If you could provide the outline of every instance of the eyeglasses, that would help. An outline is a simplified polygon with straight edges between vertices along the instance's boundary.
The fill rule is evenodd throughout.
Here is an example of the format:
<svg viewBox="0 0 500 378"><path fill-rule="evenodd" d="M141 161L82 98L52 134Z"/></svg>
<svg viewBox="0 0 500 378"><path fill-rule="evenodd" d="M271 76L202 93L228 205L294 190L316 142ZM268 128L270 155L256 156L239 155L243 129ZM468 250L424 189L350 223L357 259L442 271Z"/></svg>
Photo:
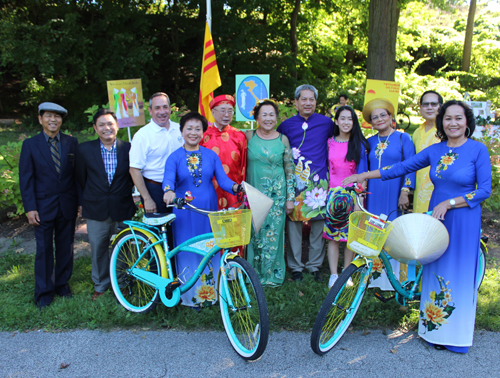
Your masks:
<svg viewBox="0 0 500 378"><path fill-rule="evenodd" d="M371 117L371 121L376 121L380 118L381 119L385 119L390 115L386 113L383 113L378 116Z"/></svg>
<svg viewBox="0 0 500 378"><path fill-rule="evenodd" d="M440 105L439 102L424 102L420 105L423 107L427 107L432 106L430 107L435 108L439 106Z"/></svg>
<svg viewBox="0 0 500 378"><path fill-rule="evenodd" d="M224 115L228 115L233 114L233 109L216 109L214 108L213 110L217 111L222 114Z"/></svg>

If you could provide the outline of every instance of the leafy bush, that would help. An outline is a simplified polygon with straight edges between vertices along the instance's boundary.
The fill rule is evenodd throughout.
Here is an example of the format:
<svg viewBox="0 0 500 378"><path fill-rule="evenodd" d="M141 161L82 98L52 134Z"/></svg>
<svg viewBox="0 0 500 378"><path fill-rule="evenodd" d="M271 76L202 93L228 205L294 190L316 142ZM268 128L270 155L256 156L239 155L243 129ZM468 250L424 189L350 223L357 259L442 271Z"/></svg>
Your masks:
<svg viewBox="0 0 500 378"><path fill-rule="evenodd" d="M14 142L9 142L5 145L0 145L0 208L5 209L15 205L17 211L7 213L10 216L20 215L24 213L24 209L19 184L19 160L22 144L27 137L26 135L21 134L18 141Z"/></svg>

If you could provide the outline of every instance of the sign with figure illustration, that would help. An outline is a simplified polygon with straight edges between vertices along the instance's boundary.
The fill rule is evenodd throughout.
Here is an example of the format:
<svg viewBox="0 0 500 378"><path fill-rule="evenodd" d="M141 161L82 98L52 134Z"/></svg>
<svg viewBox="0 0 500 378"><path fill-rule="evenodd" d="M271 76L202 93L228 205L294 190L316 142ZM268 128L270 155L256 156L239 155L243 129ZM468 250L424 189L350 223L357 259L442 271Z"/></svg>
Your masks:
<svg viewBox="0 0 500 378"><path fill-rule="evenodd" d="M394 108L397 114L399 96L400 90L400 84L396 82L379 80L367 79L365 94L364 105L370 101L378 98L382 98L387 100L393 104ZM370 128L372 126L364 119L362 125L364 127ZM395 117L396 113L391 116Z"/></svg>
<svg viewBox="0 0 500 378"><path fill-rule="evenodd" d="M107 81L107 86L110 109L114 111L118 120L119 128L137 126L142 126L145 124L144 103L142 92L142 84L141 79L128 79L122 80Z"/></svg>
<svg viewBox="0 0 500 378"><path fill-rule="evenodd" d="M236 121L254 121L252 110L258 101L269 98L269 75L236 75Z"/></svg>

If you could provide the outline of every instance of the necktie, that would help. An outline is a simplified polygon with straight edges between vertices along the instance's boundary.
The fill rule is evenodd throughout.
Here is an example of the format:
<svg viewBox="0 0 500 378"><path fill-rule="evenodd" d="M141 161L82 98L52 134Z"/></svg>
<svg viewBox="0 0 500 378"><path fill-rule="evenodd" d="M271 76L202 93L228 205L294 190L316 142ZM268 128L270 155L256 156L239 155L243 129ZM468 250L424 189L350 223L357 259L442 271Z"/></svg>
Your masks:
<svg viewBox="0 0 500 378"><path fill-rule="evenodd" d="M57 145L57 139L55 138L49 138L50 148L51 155L54 162L57 173L60 173L60 156Z"/></svg>

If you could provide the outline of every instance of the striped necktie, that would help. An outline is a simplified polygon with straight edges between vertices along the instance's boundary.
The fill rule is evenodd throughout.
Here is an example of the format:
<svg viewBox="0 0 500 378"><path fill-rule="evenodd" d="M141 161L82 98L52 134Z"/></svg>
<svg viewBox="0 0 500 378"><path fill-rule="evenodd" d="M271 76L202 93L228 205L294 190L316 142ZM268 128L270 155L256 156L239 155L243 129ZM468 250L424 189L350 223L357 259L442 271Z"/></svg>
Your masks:
<svg viewBox="0 0 500 378"><path fill-rule="evenodd" d="M50 148L51 155L54 162L57 173L60 173L60 168L61 164L60 160L60 156L57 145L57 138L49 138Z"/></svg>

